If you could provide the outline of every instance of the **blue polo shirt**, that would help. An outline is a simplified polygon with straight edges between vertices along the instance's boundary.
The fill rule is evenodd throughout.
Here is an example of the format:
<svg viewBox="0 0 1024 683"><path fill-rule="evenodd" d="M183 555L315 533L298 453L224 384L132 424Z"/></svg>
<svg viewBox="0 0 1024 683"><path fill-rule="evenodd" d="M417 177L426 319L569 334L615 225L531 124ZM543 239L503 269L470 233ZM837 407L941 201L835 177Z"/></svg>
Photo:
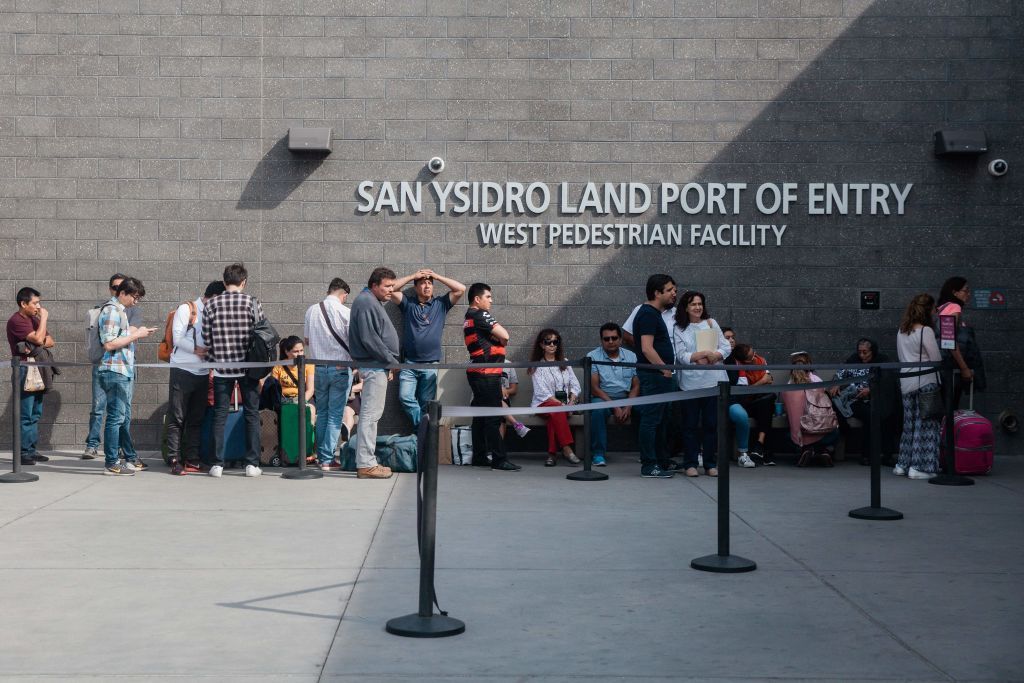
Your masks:
<svg viewBox="0 0 1024 683"><path fill-rule="evenodd" d="M408 362L439 362L442 358L442 337L446 314L453 307L448 293L431 298L426 304L421 304L415 294L403 297L400 308L403 314L403 346L405 358Z"/></svg>
<svg viewBox="0 0 1024 683"><path fill-rule="evenodd" d="M628 394L632 384L632 380L636 375L636 368L631 366L625 367L618 365L592 365L593 373L599 375L601 389L611 396ZM634 353L624 348L620 348L617 359L612 360L601 346L586 354L594 361L610 361L616 363L637 363L637 358Z"/></svg>

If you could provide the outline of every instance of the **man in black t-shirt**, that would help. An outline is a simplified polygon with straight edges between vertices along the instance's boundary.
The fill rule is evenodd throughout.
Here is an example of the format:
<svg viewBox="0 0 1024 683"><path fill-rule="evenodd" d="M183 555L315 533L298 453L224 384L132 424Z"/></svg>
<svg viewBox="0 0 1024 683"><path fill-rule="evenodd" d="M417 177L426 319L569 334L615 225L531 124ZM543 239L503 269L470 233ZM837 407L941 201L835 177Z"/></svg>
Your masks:
<svg viewBox="0 0 1024 683"><path fill-rule="evenodd" d="M472 363L503 363L505 359L505 348L509 340L509 334L490 312L493 300L490 286L484 283L474 283L469 288L468 295L470 306L465 315L464 328L464 340ZM502 416L474 417L472 421L473 466L489 466L495 470L516 471L522 468L508 461L500 431ZM502 407L501 383L502 367L488 368L467 368L467 377L473 394L472 407Z"/></svg>
<svg viewBox="0 0 1024 683"><path fill-rule="evenodd" d="M638 362L660 365L674 364L674 355L672 341L661 313L674 305L677 291L673 278L665 274L656 274L649 277L646 287L647 301L638 310L633 323L634 337L638 342ZM641 476L649 478L671 478L674 474L674 467L667 451L666 426L669 403L657 403L636 407L639 418L639 445L641 460ZM671 369L660 370L638 370L641 396L645 396L673 392L673 373Z"/></svg>

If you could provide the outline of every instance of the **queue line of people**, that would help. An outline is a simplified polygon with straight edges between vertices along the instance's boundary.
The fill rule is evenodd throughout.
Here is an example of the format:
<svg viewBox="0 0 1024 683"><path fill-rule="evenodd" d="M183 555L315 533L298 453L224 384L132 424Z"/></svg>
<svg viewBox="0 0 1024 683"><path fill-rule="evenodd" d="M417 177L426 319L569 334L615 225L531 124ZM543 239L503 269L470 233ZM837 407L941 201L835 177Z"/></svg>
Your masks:
<svg viewBox="0 0 1024 683"><path fill-rule="evenodd" d="M403 360L424 364L439 363L445 316L468 290L469 306L462 325L471 364L503 362L510 335L494 316L491 288L483 282L467 286L425 268L399 279L388 267L376 268L350 309L344 305L351 288L339 277L331 281L325 299L309 307L304 318L304 337L286 337L279 346L282 361L307 354L319 360L360 363L362 370L356 457L359 478L389 478L392 472L374 458L377 423L383 413L387 384L396 374L382 367ZM703 292L684 291L677 307L677 285L669 275L657 274L648 278L645 302L636 307L622 326L609 322L600 327L601 345L588 354L596 363L589 381L594 402L714 387L720 380L748 386L772 385L772 373L758 368L767 361L711 317ZM116 273L109 281L111 298L99 305L96 326L102 354L93 372L93 403L84 459L98 457L98 416L105 416L104 455L107 473L131 475L146 466L135 451L130 432L135 343L157 330L142 325L137 306L146 290L139 280ZM264 316L260 302L244 292L248 275L243 264L233 264L195 300L181 303L169 320L173 348L171 363L244 362L251 331ZM666 403L594 411L591 448L596 467L607 463L607 416L624 425L638 414L641 477L668 478L680 470L688 476L717 475L717 396L682 400L683 462L671 459L667 441L671 406ZM816 460L831 466L836 441L853 416L863 423L869 439L868 401L888 398L870 396L866 369L841 369L836 378L857 379L844 387L782 392L800 466ZM198 462L198 438L183 439L183 434L197 434L210 384L206 370L172 366L170 373L166 441L174 474L202 471L219 478L224 461ZM326 471L340 468L334 453L353 431L353 372L346 365L307 365L306 398L316 410L316 462ZM938 471L938 434L935 419L921 413L919 394L938 389L939 374L901 380L904 426L893 472L924 479ZM259 476L259 399L264 380L241 369L217 368L212 373L214 454L220 454L230 395L239 392L246 426L246 476ZM577 403L583 391L566 358L560 333L547 327L535 337L529 360L567 363L560 366L529 369L533 382L532 407ZM769 392L734 397L727 414L736 428L738 463L744 467L773 464L765 445L776 394ZM915 297L902 317L897 345L901 362L941 360L934 333L935 300L924 294ZM7 322L12 353L28 360L30 351L54 346L38 291L23 287L16 296L20 310ZM474 464L508 472L518 470L505 451L504 428L511 425L521 437L530 430L512 416L473 419ZM437 390L437 370L407 369L398 374L401 404L415 427ZM467 368L475 407L506 406L517 383L507 381L514 369ZM560 458L579 465L566 412L543 414L548 431L548 467ZM22 464L46 460L36 449L42 394L22 393ZM943 312L955 314L958 328L970 291L964 278L952 278L942 287ZM285 403L297 400L295 368L276 365L270 374ZM792 353L791 385L820 381L816 374L799 368L812 362L806 351ZM887 362L872 340L862 338L849 362ZM680 363L722 366L713 371L637 369L628 364L639 361L656 365ZM895 454L890 405L885 406L882 447L887 459ZM382 306L391 300L403 311L402 341ZM965 358L957 352L951 361L961 365L963 383L974 379ZM435 278L449 289L435 297ZM755 423L752 445L749 418ZM412 282L412 294L400 291Z"/></svg>

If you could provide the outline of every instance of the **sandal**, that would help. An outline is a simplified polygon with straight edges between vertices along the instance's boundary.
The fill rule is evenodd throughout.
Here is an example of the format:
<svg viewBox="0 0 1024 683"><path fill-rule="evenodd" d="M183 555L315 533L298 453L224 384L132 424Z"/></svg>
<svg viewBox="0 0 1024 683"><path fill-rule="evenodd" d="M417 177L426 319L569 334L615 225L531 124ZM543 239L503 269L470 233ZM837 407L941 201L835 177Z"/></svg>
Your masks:
<svg viewBox="0 0 1024 683"><path fill-rule="evenodd" d="M581 463L580 459L574 452L570 451L569 453L565 455L566 458L570 464L577 465Z"/></svg>
<svg viewBox="0 0 1024 683"><path fill-rule="evenodd" d="M549 454L546 459L544 463L544 467L554 467L556 464L556 459L553 454Z"/></svg>

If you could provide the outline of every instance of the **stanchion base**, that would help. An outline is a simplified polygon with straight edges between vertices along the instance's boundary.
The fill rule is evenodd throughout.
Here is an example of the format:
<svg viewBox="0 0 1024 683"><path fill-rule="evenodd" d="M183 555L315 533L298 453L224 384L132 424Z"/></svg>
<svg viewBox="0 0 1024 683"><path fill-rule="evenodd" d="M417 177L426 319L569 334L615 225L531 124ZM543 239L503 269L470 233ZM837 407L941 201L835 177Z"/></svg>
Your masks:
<svg viewBox="0 0 1024 683"><path fill-rule="evenodd" d="M580 481L604 481L609 479L609 475L605 473L599 472L592 470L579 470L566 475L567 480Z"/></svg>
<svg viewBox="0 0 1024 683"><path fill-rule="evenodd" d="M457 635L465 632L465 624L460 620L443 615L435 614L425 617L417 613L395 618L388 621L386 625L387 632L398 636L418 638L437 638Z"/></svg>
<svg viewBox="0 0 1024 683"><path fill-rule="evenodd" d="M318 479L323 478L323 473L317 468L291 468L293 469L288 469L280 476L284 479L294 479L298 480L313 479Z"/></svg>
<svg viewBox="0 0 1024 683"><path fill-rule="evenodd" d="M929 484L949 486L967 486L974 485L975 481L971 478L960 475L940 474L928 480Z"/></svg>
<svg viewBox="0 0 1024 683"><path fill-rule="evenodd" d="M739 556L713 554L691 560L691 568L698 570L719 573L740 573L754 571L756 568L756 563L748 559Z"/></svg>
<svg viewBox="0 0 1024 683"><path fill-rule="evenodd" d="M0 483L27 483L36 481L39 479L38 475L22 471L23 472L11 472L1 475L0 476Z"/></svg>
<svg viewBox="0 0 1024 683"><path fill-rule="evenodd" d="M904 515L902 513L895 510L883 507L872 507L868 506L849 511L849 516L857 519L886 521L903 519Z"/></svg>

